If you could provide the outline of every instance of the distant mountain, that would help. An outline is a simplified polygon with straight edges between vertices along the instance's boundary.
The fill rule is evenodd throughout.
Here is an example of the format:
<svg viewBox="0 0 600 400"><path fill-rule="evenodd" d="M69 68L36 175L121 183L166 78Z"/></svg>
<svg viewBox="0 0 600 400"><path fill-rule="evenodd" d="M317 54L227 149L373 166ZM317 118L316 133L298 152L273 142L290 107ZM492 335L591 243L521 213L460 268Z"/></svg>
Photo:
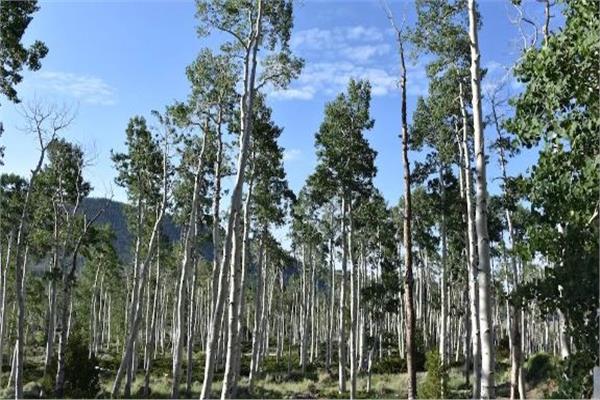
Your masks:
<svg viewBox="0 0 600 400"><path fill-rule="evenodd" d="M125 211L126 204L120 202L102 198L85 198L80 206L81 210L86 216L91 217L95 216L102 208L105 208L104 212L98 217L97 224L109 224L114 231L115 235L114 245L117 252L122 261L129 261L132 257L132 251L135 237L128 229ZM171 216L165 215L163 222L162 231L171 243L180 240L181 228L175 224ZM201 253L204 258L212 260L213 256L213 245L208 241L201 247Z"/></svg>

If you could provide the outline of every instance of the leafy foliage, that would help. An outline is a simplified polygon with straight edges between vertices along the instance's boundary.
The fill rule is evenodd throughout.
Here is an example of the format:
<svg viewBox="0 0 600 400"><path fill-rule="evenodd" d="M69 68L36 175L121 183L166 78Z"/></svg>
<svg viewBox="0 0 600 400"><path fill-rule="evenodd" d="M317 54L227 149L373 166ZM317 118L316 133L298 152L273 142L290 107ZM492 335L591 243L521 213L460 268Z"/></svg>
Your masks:
<svg viewBox="0 0 600 400"><path fill-rule="evenodd" d="M36 41L27 49L21 42L22 38L33 17L32 16L39 8L37 0L24 0L20 1L4 1L0 10L0 41L1 45L0 50L0 94L6 96L10 101L19 102L18 96L15 86L22 81L21 70L25 67L33 71L40 69L41 65L41 59L46 56L48 49L42 41Z"/></svg>
<svg viewBox="0 0 600 400"><path fill-rule="evenodd" d="M426 377L419 387L419 397L427 399L437 399L442 398L442 393L447 393L447 389L443 389L442 386L443 382L447 382L447 373L442 365L440 354L435 350L431 351L427 352L426 357L425 367L427 371Z"/></svg>

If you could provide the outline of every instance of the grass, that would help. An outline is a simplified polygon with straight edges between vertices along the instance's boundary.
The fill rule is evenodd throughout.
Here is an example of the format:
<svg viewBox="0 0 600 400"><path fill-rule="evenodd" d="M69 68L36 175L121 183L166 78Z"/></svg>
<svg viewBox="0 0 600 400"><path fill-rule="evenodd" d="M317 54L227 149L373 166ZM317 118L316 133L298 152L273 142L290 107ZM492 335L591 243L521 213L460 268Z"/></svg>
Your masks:
<svg viewBox="0 0 600 400"><path fill-rule="evenodd" d="M297 356L292 358L291 369L289 373L287 360L276 362L275 357L269 357L264 363L262 372L250 391L244 371L238 386L237 398L262 398L266 399L285 398L290 399L349 398L349 392L338 393L338 385L337 368L332 368L329 373L322 365L308 365L303 376L298 366ZM407 397L407 375L403 373L373 373L371 380L371 391L366 391L367 375L363 373L357 377L357 398L386 398L390 399ZM171 358L166 355L153 362L149 398L170 398L171 386ZM204 356L200 353L195 353L191 392L187 397L185 381L186 364L182 365L182 381L180 392L182 397L199 398L203 376ZM470 387L466 385L462 366L455 364L448 371L448 385L449 395L453 398L470 398ZM100 357L101 373L101 392L98 397L109 397L118 361L114 356L104 354ZM41 381L43 358L37 356L28 358L25 368L24 383L35 390L25 392L26 397L34 398L36 390ZM508 363L499 360L496 373L498 398L508 396ZM547 391L552 382L543 382L528 389L528 397L539 398ZM132 397L140 397L143 384L143 370L139 369L132 386ZM222 382L223 370L216 370L212 391L214 398L219 398ZM4 389L10 372L6 365L0 377L3 388L0 392L0 397L4 398L12 395L12 389ZM242 363L242 372L247 368L248 357L244 356ZM419 383L425 376L426 372L418 372L417 377ZM348 379L347 390L351 386Z"/></svg>

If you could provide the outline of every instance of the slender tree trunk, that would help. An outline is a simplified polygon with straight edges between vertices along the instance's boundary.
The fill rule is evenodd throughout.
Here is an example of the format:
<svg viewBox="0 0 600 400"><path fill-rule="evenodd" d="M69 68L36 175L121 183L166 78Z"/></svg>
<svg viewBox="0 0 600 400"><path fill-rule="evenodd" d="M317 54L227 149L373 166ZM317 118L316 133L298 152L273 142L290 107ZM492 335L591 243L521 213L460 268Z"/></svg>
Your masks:
<svg viewBox="0 0 600 400"><path fill-rule="evenodd" d="M251 229L250 222L250 213L247 207L244 211L244 235L242 244L240 280L240 290L238 291L237 298L238 312L237 310L238 319L236 325L236 352L234 352L235 369L234 370L234 382L236 383L233 387L233 395L236 394L237 387L237 381L239 380L241 363L241 346L243 323L243 316L245 312L248 319L250 313L248 313L245 307L245 283L247 270L251 259L250 256L250 245L249 234ZM253 179L248 186L248 195L252 198ZM248 198L245 206L249 207ZM246 327L249 327L249 322L246 322Z"/></svg>
<svg viewBox="0 0 600 400"><path fill-rule="evenodd" d="M186 232L184 237L180 276L177 289L177 304L175 316L176 320L174 343L174 354L172 368L172 377L171 398L179 398L179 387L181 375L181 369L183 342L184 334L183 334L185 318L184 314L186 293L185 293L189 278L196 238L196 227L198 215L201 179L203 171L205 149L206 149L208 134L208 126L206 126L202 142L201 150L197 160L189 219L187 225Z"/></svg>
<svg viewBox="0 0 600 400"><path fill-rule="evenodd" d="M397 31L397 37L399 46L401 67L401 77L400 82L402 93L401 118L402 118L402 151L404 171L404 259L405 268L404 289L405 324L406 334L406 356L408 379L407 395L408 399L412 399L416 398L417 385L416 380L416 371L414 363L414 338L415 322L413 292L412 242L411 231L412 212L411 203L411 189L410 166L408 157L409 137L407 118L406 91L407 85L405 60L404 56L403 39L400 31Z"/></svg>
<svg viewBox="0 0 600 400"><path fill-rule="evenodd" d="M153 300L151 316L150 329L149 328L150 335L147 347L148 347L147 360L145 367L143 393L144 398L148 398L149 394L149 384L151 368L155 353L156 345L155 347L157 333L156 328L159 295L160 283L160 243L157 247L156 265L155 274L155 283Z"/></svg>
<svg viewBox="0 0 600 400"><path fill-rule="evenodd" d="M476 160L476 226L478 242L478 251L479 273L478 277L479 289L479 298L482 372L481 387L481 397L485 399L494 397L495 388L494 379L494 363L491 316L490 273L490 255L487 216L487 196L485 148L481 106L480 67L480 58L478 38L477 15L475 0L468 0L470 50L471 48L471 77L474 141Z"/></svg>
<svg viewBox="0 0 600 400"><path fill-rule="evenodd" d="M357 358L357 339L358 320L357 299L358 295L357 291L358 269L357 263L354 258L353 239L353 212L352 201L350 198L348 206L348 217L349 221L348 238L348 252L352 270L351 275L350 300L351 331L350 340L350 375L351 385L350 398L352 399L356 398Z"/></svg>
<svg viewBox="0 0 600 400"><path fill-rule="evenodd" d="M196 312L195 307L196 303L195 299L196 295L196 283L197 271L195 267L191 273L191 277L189 280L189 293L187 331L187 354L186 377L186 397L191 399L193 362L193 357L195 325L195 318Z"/></svg>
<svg viewBox="0 0 600 400"><path fill-rule="evenodd" d="M510 348L511 362L510 383L511 387L510 396L511 400L516 399L517 395L523 400L526 395L519 390L519 382L521 374L522 362L522 353L520 335L521 309L509 303L508 309L509 315L507 319L510 324L509 336ZM516 256L514 253L515 249L515 238L511 212L508 208L504 208L507 223L508 235L510 246L511 284L513 292L517 290L518 282L518 276ZM506 191L506 186L508 182L506 167L507 162L502 142L499 147L499 152L502 177ZM492 99L492 113L495 127L500 140L503 140L502 132L499 119L497 113L495 99Z"/></svg>
<svg viewBox="0 0 600 400"><path fill-rule="evenodd" d="M439 348L441 359L441 365L442 369L446 368L448 360L448 341L449 337L448 322L448 299L447 276L447 249L445 199L444 167L440 166L439 174L441 201L442 203L440 208L442 213L441 218L440 230L442 251L441 260L441 300ZM441 397L446 398L445 388L446 384L445 379L445 374L441 375Z"/></svg>
<svg viewBox="0 0 600 400"><path fill-rule="evenodd" d="M339 381L339 385L338 390L340 394L346 392L346 373L345 369L346 355L345 315L346 290L347 272L347 264L348 250L346 232L346 213L347 209L345 193L342 197L342 220L341 224L342 246L342 273L340 287L339 323L338 342L338 361L339 371L338 375Z"/></svg>
<svg viewBox="0 0 600 400"><path fill-rule="evenodd" d="M570 355L570 349L568 337L567 332L567 324L566 319L561 309L557 309L557 313L559 317L559 333L560 353L561 359L566 360Z"/></svg>
<svg viewBox="0 0 600 400"><path fill-rule="evenodd" d="M266 269L266 258L265 254L266 250L265 246L266 234L266 230L263 229L259 248L262 254L259 254L259 261L257 264L256 272L257 278L255 296L255 306L254 323L252 335L252 347L250 365L250 374L248 380L250 389L252 387L258 371L257 366L258 362L261 332L261 322L263 313L264 303L263 299L264 295L264 272Z"/></svg>
<svg viewBox="0 0 600 400"><path fill-rule="evenodd" d="M7 279L11 258L11 253L14 240L14 230L11 231L8 237L7 251L6 252L5 263L1 271L2 285L1 289L2 289L0 300L0 372L3 366L4 342L6 321L6 301Z"/></svg>
<svg viewBox="0 0 600 400"><path fill-rule="evenodd" d="M25 275L25 270L28 256L29 246L25 244L24 256L21 264L18 257L16 257L16 295L18 311L17 322L17 344L15 378L15 398L19 399L23 397L22 393L23 387L23 370L25 331L24 333L25 317L25 289L24 285Z"/></svg>
<svg viewBox="0 0 600 400"><path fill-rule="evenodd" d="M82 231L75 241L70 260L70 269L67 274L63 274L63 292L60 316L61 320L59 338L57 353L57 369L55 383L55 397L60 398L64 396L65 373L66 364L65 361L65 352L70 333L72 313L72 289L76 278L75 275L77 271L77 263L81 247L90 227L103 211L103 208L97 215L88 222L84 216L84 226Z"/></svg>
<svg viewBox="0 0 600 400"><path fill-rule="evenodd" d="M230 272L230 279L228 313L229 317L228 324L228 344L226 356L224 379L221 394L222 399L230 398L234 397L237 387L237 382L239 373L238 369L241 361L241 322L241 302L243 297L242 274L242 268L245 270L248 261L249 249L250 215L250 207L252 196L253 179L251 178L249 183L249 187L244 206L243 234L240 233L242 226L236 226L236 235L234 239L234 262ZM241 221L236 220L236 225L242 225Z"/></svg>
<svg viewBox="0 0 600 400"><path fill-rule="evenodd" d="M331 366L332 351L333 343L333 338L335 311L335 280L334 257L334 243L333 232L334 214L332 211L331 216L331 227L332 231L329 243L329 264L330 286L330 298L329 313L327 335L328 340L327 341L326 369L329 370Z"/></svg>
<svg viewBox="0 0 600 400"><path fill-rule="evenodd" d="M210 398L214 371L214 365L217 342L221 332L217 332L222 318L223 305L226 291L225 283L232 256L232 245L235 228L235 219L240 217L243 185L252 125L252 116L255 91L255 81L257 61L257 55L260 38L262 18L262 0L258 4L256 24L251 35L250 44L246 52L244 75L244 93L242 97L240 111L241 131L236 180L232 191L230 211L218 281L218 289L216 293L216 302L207 337L206 356L203 385L200 399Z"/></svg>
<svg viewBox="0 0 600 400"><path fill-rule="evenodd" d="M128 368L132 363L135 343L142 318L141 313L141 297L144 292L146 281L146 275L155 252L159 238L159 230L167 206L168 190L167 159L168 157L167 146L165 146L165 151L163 155L163 178L162 199L158 207L156 219L153 226L148 243L148 247L146 255L140 266L139 278L134 286L133 300L129 313L128 325L130 328L125 341L125 349L118 369L116 375L111 392L111 397L117 397L119 392L122 380Z"/></svg>
<svg viewBox="0 0 600 400"><path fill-rule="evenodd" d="M481 379L481 355L480 351L481 347L479 321L478 270L477 249L476 244L477 238L472 193L471 155L468 144L468 122L462 84L461 82L459 87L460 93L459 97L462 117L462 141L463 167L465 179L465 195L467 219L468 257L468 277L470 310L471 324L470 322L471 334L472 357L473 367L473 388L472 395L473 399L479 399L481 393L480 389Z"/></svg>
<svg viewBox="0 0 600 400"><path fill-rule="evenodd" d="M54 205L54 233L53 237L55 244L53 247L52 263L50 268L51 276L49 284L49 296L47 316L47 326L46 330L47 334L46 339L46 349L44 363L44 375L46 375L48 367L50 366L54 351L55 332L56 310L56 296L57 290L55 278L55 275L59 270L60 255L58 241L59 226L56 205Z"/></svg>
<svg viewBox="0 0 600 400"><path fill-rule="evenodd" d="M307 262L306 247L310 248L310 244L302 243L302 300L300 304L301 323L300 328L301 339L300 346L300 365L302 374L306 373L305 372L307 360L308 321L307 317L308 315L308 305L310 301L309 296L309 292L307 278L307 271L309 263ZM259 309L257 305L256 309L258 314Z"/></svg>

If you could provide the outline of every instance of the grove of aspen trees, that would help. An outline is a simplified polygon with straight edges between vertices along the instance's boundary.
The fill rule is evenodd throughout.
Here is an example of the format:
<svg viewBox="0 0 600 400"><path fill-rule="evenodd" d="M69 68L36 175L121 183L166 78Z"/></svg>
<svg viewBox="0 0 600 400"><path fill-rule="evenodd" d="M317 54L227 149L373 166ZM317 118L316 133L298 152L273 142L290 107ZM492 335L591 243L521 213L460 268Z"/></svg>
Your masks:
<svg viewBox="0 0 600 400"><path fill-rule="evenodd" d="M118 130L100 126L113 143L103 154L82 144L96 139L83 128L89 105L34 93L57 74L52 38L71 23L43 22L58 3L33 0L0 0L0 397L5 398L409 398L600 398L599 290L600 242L600 4L595 0L484 0L342 1L218 0L96 3L96 9L115 12L114 24L136 26L126 33L144 43L141 21L119 21L119 7L155 8L158 19L184 7L193 24L189 38L168 37L173 50L180 40L192 43L195 54L176 76L157 75L144 81L149 87L185 81L184 96L166 95L162 107L120 117L135 107L134 96L105 109L94 125L119 115ZM300 52L308 37L303 27L334 9L338 26L310 30L322 52L344 51L326 41L347 31L343 17L359 7L370 7L369 21L377 21L380 37L361 25L346 36L363 40L369 32L381 42L349 49L357 63L351 73L318 77L325 64ZM307 171L300 179L282 139L308 146ZM360 55L384 61L388 69L386 92L382 96L381 77L360 64ZM500 66L485 53L511 42L512 57ZM54 46L63 58L72 47L76 55L86 31ZM153 54L146 71L154 71L176 53ZM82 80L55 86L56 92L89 90ZM141 52L121 50L121 59L131 63ZM90 12L85 23L110 35L111 26L99 28ZM307 99L318 95L321 100L305 115ZM107 176L112 190L98 183L100 175ZM92 7L74 2L60 9ZM103 57L90 38L89 51ZM345 61L327 63L334 70Z"/></svg>

